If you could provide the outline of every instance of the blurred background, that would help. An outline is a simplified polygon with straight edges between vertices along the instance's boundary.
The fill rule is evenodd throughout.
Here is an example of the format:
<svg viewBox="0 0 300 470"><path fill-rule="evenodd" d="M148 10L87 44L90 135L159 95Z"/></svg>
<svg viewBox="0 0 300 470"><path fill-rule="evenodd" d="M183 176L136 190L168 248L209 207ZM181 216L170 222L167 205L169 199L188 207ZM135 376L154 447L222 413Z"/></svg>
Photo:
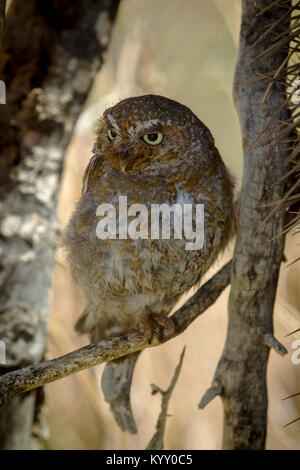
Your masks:
<svg viewBox="0 0 300 470"><path fill-rule="evenodd" d="M150 93L162 94L189 106L211 130L223 159L236 178L237 188L241 185L242 167L242 152L239 125L232 98L232 85L237 54L241 7L241 0L189 0L188 4L179 0L123 0L105 63L97 77L67 153L59 209L59 222L63 230L80 195L82 175L91 155L96 122L106 108L126 97ZM165 441L165 449L220 449L222 444L222 401L217 397L203 412L197 409L200 398L210 385L222 350L226 334L228 288L217 302L192 324L184 334L160 347L148 349L142 353L135 371L132 390L132 401L139 432L133 436L119 430L103 398L99 383L103 366L87 370L55 382L46 386L49 433L46 443L48 449L145 449L155 430L155 425L160 409L160 396L151 394L150 384L154 383L163 389L168 387L184 344L187 348L181 373L170 402ZM282 265L275 311L275 334L290 352L283 358L271 351L268 373L268 386L270 395L267 449L300 449L300 421L285 427L283 426L300 415L300 397L283 401L283 398L300 390L300 365L291 363L292 343L300 334L284 337L299 327L300 293L299 288L300 262L289 265L299 256L299 236L288 235L285 253L288 261ZM53 279L53 293L47 359L59 356L89 343L88 337L79 337L74 330L74 325L84 307L84 301L77 287L72 283L63 250L58 249ZM232 245L208 274L206 279L229 259L232 253Z"/></svg>

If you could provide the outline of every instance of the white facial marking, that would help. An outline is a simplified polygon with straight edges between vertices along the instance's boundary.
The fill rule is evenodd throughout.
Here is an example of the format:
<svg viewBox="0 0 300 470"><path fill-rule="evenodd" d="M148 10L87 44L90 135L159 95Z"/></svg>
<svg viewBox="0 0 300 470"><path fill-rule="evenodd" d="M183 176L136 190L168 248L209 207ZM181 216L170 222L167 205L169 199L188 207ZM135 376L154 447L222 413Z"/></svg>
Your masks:
<svg viewBox="0 0 300 470"><path fill-rule="evenodd" d="M120 129L116 119L115 119L113 115L109 114L108 115L107 113L106 118L109 122L113 128L118 134L120 133Z"/></svg>
<svg viewBox="0 0 300 470"><path fill-rule="evenodd" d="M128 134L132 137L134 137L138 134L147 133L147 130L156 125L159 123L158 119L150 119L150 120L138 122L135 126L131 126L128 130Z"/></svg>

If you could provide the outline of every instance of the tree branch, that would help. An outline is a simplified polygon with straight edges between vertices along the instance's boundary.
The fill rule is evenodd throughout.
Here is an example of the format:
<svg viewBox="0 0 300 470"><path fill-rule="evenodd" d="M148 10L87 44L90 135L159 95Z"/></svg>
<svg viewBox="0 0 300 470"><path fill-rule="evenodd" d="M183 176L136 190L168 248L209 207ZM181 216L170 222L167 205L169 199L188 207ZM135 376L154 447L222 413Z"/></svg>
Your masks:
<svg viewBox="0 0 300 470"><path fill-rule="evenodd" d="M7 402L18 393L23 393L82 370L120 357L148 347L156 346L163 343L180 334L201 314L211 305L215 302L221 293L230 282L231 266L231 260L208 281L180 308L171 317L174 323L175 331L172 336L167 338L163 336L161 327L154 325L154 335L151 344L149 345L141 328L137 327L121 335L89 345L58 358L33 365L6 374L0 377L0 404L1 406Z"/></svg>

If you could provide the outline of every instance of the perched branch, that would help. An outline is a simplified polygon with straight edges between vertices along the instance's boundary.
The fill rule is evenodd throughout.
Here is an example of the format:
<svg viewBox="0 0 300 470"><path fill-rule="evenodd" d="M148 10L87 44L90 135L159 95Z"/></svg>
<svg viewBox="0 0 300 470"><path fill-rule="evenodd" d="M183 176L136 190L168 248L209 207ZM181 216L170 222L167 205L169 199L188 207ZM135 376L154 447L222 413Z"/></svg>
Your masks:
<svg viewBox="0 0 300 470"><path fill-rule="evenodd" d="M150 345L147 342L143 331L138 327L118 336L92 344L55 359L43 362L8 373L0 377L0 406L6 403L18 393L23 393L82 370L120 357L148 347L159 345L180 334L201 314L211 305L212 305L230 282L231 266L231 260L208 281L178 310L171 317L174 323L175 330L171 337L163 337L162 332L162 328L158 325L154 325L154 332L153 339Z"/></svg>
<svg viewBox="0 0 300 470"><path fill-rule="evenodd" d="M153 384L152 385L152 395L158 392L161 393L162 397L161 409L156 426L156 431L149 443L146 450L163 450L164 448L163 441L166 421L168 409L168 405L173 391L178 379L181 369L185 352L185 347L184 347L181 354L179 362L175 370L173 377L169 386L166 391L161 390L160 388Z"/></svg>

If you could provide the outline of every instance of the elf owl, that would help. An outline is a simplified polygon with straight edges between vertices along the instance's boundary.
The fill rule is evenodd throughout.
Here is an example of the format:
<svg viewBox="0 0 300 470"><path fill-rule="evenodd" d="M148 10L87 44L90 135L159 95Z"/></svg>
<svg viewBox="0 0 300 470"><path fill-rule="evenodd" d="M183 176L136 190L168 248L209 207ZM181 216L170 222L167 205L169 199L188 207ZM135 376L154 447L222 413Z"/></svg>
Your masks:
<svg viewBox="0 0 300 470"><path fill-rule="evenodd" d="M145 326L155 320L170 331L172 327L168 314L183 293L199 282L230 239L233 216L233 182L214 144L214 140L209 130L189 108L173 100L158 95L146 95L126 99L106 110L99 124L92 157L84 174L82 194L64 235L64 241L73 278L84 294L87 307L77 324L77 330L83 333L89 333L92 343L123 332L143 322ZM107 364L102 377L102 388L106 399L110 405L116 420L122 429L137 432L130 405L129 388L137 353ZM133 237L129 235L130 213L118 212L120 196L126 201L128 208L145 208L149 215L147 224ZM152 236L150 212L154 206L159 211L162 204L170 208L170 237L162 237L162 225L167 222L167 217L160 219L159 233ZM106 214L98 210L99 206L106 208L108 203L115 208L114 234L99 237L99 223ZM202 214L203 244L187 248L190 233L196 233L196 207L204 208ZM192 207L190 231L182 229L182 237L178 231L178 215L184 214L184 207ZM151 328L145 327L145 334L149 335Z"/></svg>

